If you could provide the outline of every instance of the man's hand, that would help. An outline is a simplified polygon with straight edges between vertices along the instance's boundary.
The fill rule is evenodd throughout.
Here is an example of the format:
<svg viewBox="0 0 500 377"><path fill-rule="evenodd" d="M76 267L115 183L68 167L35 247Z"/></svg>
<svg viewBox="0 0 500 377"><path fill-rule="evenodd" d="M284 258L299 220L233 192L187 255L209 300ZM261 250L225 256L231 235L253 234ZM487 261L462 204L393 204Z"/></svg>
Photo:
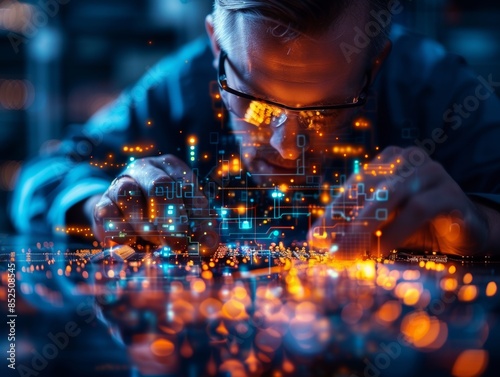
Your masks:
<svg viewBox="0 0 500 377"><path fill-rule="evenodd" d="M342 242L341 237L335 237L339 222L334 215L340 213L343 218L342 232L352 234L379 234L379 249L383 255L396 248L404 248L460 254L473 254L491 251L494 246L491 227L492 220L499 215L495 211L474 203L448 174L440 164L432 160L420 148L412 147L404 149L396 147L388 147L359 173L350 177L342 190L342 195L338 196L326 209L324 216L315 223L310 232L309 239L315 247L340 249L347 247ZM359 195L359 187L366 195L363 205L346 207L346 203L352 203L352 195ZM371 250L372 254L376 253L378 247ZM377 192L385 194L377 197Z"/></svg>
<svg viewBox="0 0 500 377"><path fill-rule="evenodd" d="M216 223L209 209L209 203L198 183L197 177L185 163L172 155L138 159L126 168L122 174L117 177L93 208L93 223L94 233L99 240L109 246L114 243L141 244L151 244L157 247L162 246L170 247L172 252L186 252L189 239L200 246L200 251L211 252L218 244Z"/></svg>

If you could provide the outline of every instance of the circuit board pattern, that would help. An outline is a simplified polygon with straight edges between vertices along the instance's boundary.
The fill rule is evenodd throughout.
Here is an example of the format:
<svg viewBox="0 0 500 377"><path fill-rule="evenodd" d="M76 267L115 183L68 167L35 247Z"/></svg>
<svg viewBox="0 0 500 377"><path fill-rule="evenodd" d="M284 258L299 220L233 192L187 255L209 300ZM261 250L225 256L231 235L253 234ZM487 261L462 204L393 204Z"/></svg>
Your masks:
<svg viewBox="0 0 500 377"><path fill-rule="evenodd" d="M365 163L371 156L365 153L365 146L360 143L352 143L349 138L329 135L321 139L323 144L316 147L323 153L312 156L306 153L307 145L304 134L296 136L297 147L303 151L297 160L296 177L300 177L300 184L287 177L277 175L265 177L265 185L255 183L255 178L266 174L247 171L244 162L244 139L236 132L228 139L236 142L236 147L227 147L227 137L216 132L211 132L209 139L210 150L202 150L197 137L187 137L186 142L187 160L193 171L186 171L182 177L163 184L157 184L148 191L148 210L142 206L140 197L144 195L140 188L123 190L120 194L120 206L127 207L134 230L124 227L122 218L106 218L104 222L108 240L123 243L122 239L135 238L140 234L141 241L149 242L155 250L160 249L173 253L188 253L192 255L209 255L224 247L246 247L255 251L266 250L280 244L291 250L306 248L312 251L335 252L340 258L351 259L369 254L373 247L372 235L364 232L349 233L345 230L353 223L363 224L364 219L357 216L366 203L372 201L384 202L388 200L388 190L365 187L364 182L348 183L349 176L376 169L379 175L390 168ZM381 209L375 213L375 220L383 221L387 219L387 210ZM327 249L315 244L315 240L331 240ZM312 227L321 218L328 218L328 225ZM335 245L340 239L342 244L341 249ZM201 163L206 168L198 168Z"/></svg>

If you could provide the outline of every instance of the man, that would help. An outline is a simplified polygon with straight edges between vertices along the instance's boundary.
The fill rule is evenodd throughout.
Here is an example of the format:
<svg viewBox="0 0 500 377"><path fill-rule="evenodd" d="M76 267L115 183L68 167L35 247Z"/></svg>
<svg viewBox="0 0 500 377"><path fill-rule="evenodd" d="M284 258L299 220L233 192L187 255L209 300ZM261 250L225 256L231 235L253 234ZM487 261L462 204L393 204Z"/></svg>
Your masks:
<svg viewBox="0 0 500 377"><path fill-rule="evenodd" d="M384 252L401 247L453 253L491 253L500 247L500 216L498 209L500 150L495 144L500 124L499 100L494 93L499 84L492 78L477 78L458 57L445 53L438 44L412 35L395 25L388 39L392 16L403 11L403 1L215 0L214 12L205 19L210 46L199 40L157 65L133 88L91 119L82 131L65 140L53 156L26 165L13 201L14 221L20 231L36 229L51 231L66 224L90 224L99 240L130 243L139 247L143 243L176 251L192 246L201 253L215 250L226 234L254 248L282 243L333 252L356 249L363 253ZM138 158L144 149L158 156Z"/></svg>

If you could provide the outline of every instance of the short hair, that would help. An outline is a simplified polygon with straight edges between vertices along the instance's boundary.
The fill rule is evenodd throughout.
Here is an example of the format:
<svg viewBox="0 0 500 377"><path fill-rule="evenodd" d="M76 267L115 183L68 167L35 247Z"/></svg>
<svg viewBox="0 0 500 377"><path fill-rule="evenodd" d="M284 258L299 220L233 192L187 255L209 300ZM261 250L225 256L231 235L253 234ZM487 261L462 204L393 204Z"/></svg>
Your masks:
<svg viewBox="0 0 500 377"><path fill-rule="evenodd" d="M362 9L363 6L367 6L366 14L372 11L378 12L388 9L390 0L257 0L214 0L213 14L215 34L219 44L223 49L227 50L233 34L238 15L245 15L246 19L256 22L269 21L273 22L277 25L273 30L273 34L284 38L284 41L290 41L302 35L319 36L325 33L335 26L335 22L352 9ZM374 55L378 54L383 47L388 37L391 25L381 25L381 32L371 40L371 50Z"/></svg>

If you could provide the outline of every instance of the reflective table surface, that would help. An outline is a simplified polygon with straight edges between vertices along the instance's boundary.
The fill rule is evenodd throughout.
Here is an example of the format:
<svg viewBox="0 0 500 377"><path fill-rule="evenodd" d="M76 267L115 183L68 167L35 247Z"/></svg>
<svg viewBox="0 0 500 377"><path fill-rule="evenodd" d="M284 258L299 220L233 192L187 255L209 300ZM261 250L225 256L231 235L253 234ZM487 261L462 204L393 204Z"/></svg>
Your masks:
<svg viewBox="0 0 500 377"><path fill-rule="evenodd" d="M174 255L160 251L138 253L125 245L103 250L97 243L81 244L23 237L1 236L0 253L2 335L0 341L2 355L1 375L32 376L354 376L496 376L500 365L500 292L500 266L495 259L485 258L478 260L437 255L400 253L376 260L340 261L329 255L277 247L271 250L254 250L247 248L220 248L214 256Z"/></svg>

